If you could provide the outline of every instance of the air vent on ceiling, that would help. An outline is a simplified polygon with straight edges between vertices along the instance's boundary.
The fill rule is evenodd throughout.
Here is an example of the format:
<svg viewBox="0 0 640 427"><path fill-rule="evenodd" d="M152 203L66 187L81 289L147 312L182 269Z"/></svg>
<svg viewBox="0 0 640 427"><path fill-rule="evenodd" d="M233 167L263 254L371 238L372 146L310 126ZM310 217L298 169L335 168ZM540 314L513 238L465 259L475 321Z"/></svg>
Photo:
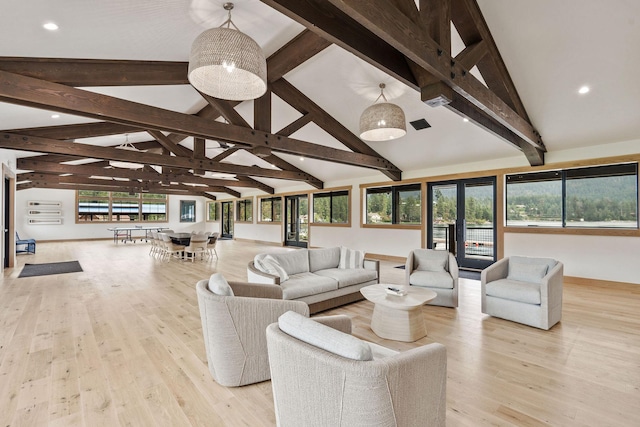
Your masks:
<svg viewBox="0 0 640 427"><path fill-rule="evenodd" d="M432 127L431 126L426 120L427 119L418 119L420 120L411 121L410 123L414 128L416 130L420 130L428 128Z"/></svg>

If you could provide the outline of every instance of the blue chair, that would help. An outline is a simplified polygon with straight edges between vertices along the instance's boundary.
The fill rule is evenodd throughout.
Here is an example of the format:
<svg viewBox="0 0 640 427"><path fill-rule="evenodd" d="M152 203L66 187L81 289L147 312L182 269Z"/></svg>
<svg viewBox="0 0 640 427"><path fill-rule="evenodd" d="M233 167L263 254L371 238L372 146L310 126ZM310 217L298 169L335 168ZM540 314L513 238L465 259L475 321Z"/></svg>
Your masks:
<svg viewBox="0 0 640 427"><path fill-rule="evenodd" d="M20 239L18 232L16 230L16 253L27 253L36 254L36 239ZM19 247L22 246L22 248Z"/></svg>

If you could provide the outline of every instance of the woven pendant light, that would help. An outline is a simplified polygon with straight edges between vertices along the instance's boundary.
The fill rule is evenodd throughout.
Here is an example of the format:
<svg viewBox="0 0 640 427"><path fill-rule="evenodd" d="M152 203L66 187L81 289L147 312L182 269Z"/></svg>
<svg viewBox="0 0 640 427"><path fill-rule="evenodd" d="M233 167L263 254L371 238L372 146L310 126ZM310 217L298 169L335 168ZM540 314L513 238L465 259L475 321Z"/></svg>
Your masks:
<svg viewBox="0 0 640 427"><path fill-rule="evenodd" d="M406 121L404 111L398 106L388 102L383 92L385 85L382 83L379 85L381 92L374 104L365 109L360 118L360 138L367 141L385 141L400 138L406 134ZM385 102L377 102L382 98Z"/></svg>
<svg viewBox="0 0 640 427"><path fill-rule="evenodd" d="M190 55L188 73L188 80L197 90L213 97L228 100L240 101L258 98L266 92L267 86L267 72L266 59L260 46L251 38L237 29L231 20L231 11L234 7L233 3L224 3L224 9L228 11L228 18L220 27L207 30L200 34L193 42Z"/></svg>

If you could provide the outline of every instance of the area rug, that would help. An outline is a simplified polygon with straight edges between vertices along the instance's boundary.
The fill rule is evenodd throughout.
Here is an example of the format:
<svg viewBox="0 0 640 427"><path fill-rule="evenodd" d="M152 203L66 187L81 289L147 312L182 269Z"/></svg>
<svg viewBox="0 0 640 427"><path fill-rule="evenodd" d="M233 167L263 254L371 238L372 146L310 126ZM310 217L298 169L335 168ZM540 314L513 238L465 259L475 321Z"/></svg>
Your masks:
<svg viewBox="0 0 640 427"><path fill-rule="evenodd" d="M39 264L25 264L18 278L58 274L78 272L82 272L83 270L78 261L68 261L66 262L45 263Z"/></svg>

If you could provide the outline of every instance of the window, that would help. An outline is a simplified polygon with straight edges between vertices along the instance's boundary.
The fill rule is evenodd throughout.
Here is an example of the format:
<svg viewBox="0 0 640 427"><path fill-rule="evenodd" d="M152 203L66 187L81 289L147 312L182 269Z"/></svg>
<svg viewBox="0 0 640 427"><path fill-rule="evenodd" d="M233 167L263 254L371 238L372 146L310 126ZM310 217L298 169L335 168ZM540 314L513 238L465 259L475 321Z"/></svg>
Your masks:
<svg viewBox="0 0 640 427"><path fill-rule="evenodd" d="M252 199L245 199L237 201L237 216L238 214L237 221L240 222L252 222L253 218L252 217Z"/></svg>
<svg viewBox="0 0 640 427"><path fill-rule="evenodd" d="M349 191L338 191L323 193L318 193L313 195L313 219L314 223L334 223L345 224L349 223Z"/></svg>
<svg viewBox="0 0 640 427"><path fill-rule="evenodd" d="M638 228L638 182L637 163L569 169L567 170L507 176L507 226L551 226L571 228Z"/></svg>
<svg viewBox="0 0 640 427"><path fill-rule="evenodd" d="M196 202L193 200L180 200L180 222L196 222Z"/></svg>
<svg viewBox="0 0 640 427"><path fill-rule="evenodd" d="M408 185L394 187L372 188L367 189L366 194L366 224L394 224L417 225L421 223L421 184L412 184Z"/></svg>
<svg viewBox="0 0 640 427"><path fill-rule="evenodd" d="M219 217L218 214L218 202L210 201L211 202L207 202L207 214L206 221L210 222L215 221L217 221Z"/></svg>
<svg viewBox="0 0 640 427"><path fill-rule="evenodd" d="M260 211L259 222L281 222L282 218L281 211L282 202L280 197L273 197L269 198L262 198L259 203Z"/></svg>
<svg viewBox="0 0 640 427"><path fill-rule="evenodd" d="M538 173L510 175L506 179L506 212L507 226L531 226L562 227L562 171L547 171Z"/></svg>
<svg viewBox="0 0 640 427"><path fill-rule="evenodd" d="M162 194L140 193L116 192L85 190L77 190L77 223L104 222L158 222L167 221L167 196Z"/></svg>

